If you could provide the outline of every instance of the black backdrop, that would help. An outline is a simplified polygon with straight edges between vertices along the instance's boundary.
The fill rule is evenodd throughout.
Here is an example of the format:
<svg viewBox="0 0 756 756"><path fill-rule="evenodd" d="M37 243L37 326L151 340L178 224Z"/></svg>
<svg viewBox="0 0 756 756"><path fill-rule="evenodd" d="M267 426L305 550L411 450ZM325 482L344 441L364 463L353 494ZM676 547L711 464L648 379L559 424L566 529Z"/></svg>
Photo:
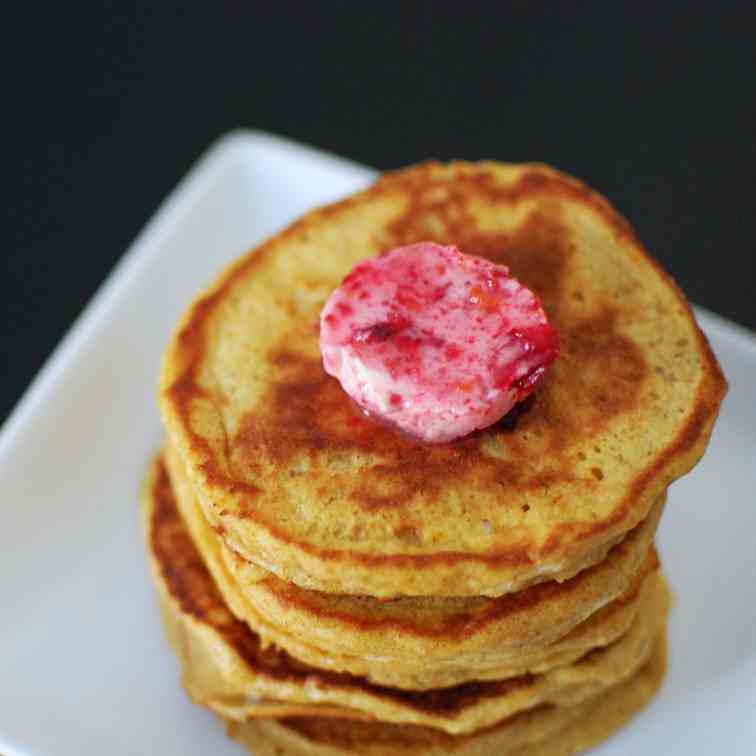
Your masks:
<svg viewBox="0 0 756 756"><path fill-rule="evenodd" d="M4 14L5 77L3 100L5 215L0 292L0 327L4 353L0 387L0 421L7 414L48 354L162 198L215 137L236 126L268 129L386 170L429 157L547 161L577 175L601 190L628 216L647 245L681 284L693 301L756 328L754 149L754 2L498 2L311 3L221 1L189 3L29 3Z"/></svg>

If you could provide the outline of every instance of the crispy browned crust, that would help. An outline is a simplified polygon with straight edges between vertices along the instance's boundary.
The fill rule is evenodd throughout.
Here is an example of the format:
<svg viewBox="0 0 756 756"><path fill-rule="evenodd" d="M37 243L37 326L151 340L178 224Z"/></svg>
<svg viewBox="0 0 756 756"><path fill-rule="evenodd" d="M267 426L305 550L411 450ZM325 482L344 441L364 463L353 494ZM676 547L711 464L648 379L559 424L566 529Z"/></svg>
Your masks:
<svg viewBox="0 0 756 756"><path fill-rule="evenodd" d="M359 754L363 756L400 756L405 753L414 756L489 756L503 754L514 756L562 756L583 751L599 744L647 705L660 686L666 672L666 638L663 632L658 639L651 659L635 677L617 686L598 698L576 706L560 707L543 707L522 713L499 724L465 736L451 735L426 727L389 725L381 722L351 723L312 717L250 722L226 722L228 734L257 756L331 756Z"/></svg>
<svg viewBox="0 0 756 756"><path fill-rule="evenodd" d="M516 276L537 292L562 335L563 361L572 361L576 381L583 366L600 360L610 390L598 385L579 427L570 422L549 423L556 410L550 403L549 379L517 422L518 434L504 423L455 443L428 448L363 419L316 361L281 343L268 357L287 378L271 386L269 395L226 443L228 454L251 463L263 452L272 463L285 465L295 454L378 450L390 463L372 468L353 494L368 514L401 507L416 490L441 498L448 482L470 473L480 486L508 486L535 495L540 491L571 485L571 492L590 498L599 489L604 473L594 466L587 477L577 476L570 443L585 428L596 431L617 415L631 415L639 399L637 391L652 368L642 350L615 326L620 313L604 302L591 316L574 323L560 321L557 301L562 294L562 270L573 254L560 227L559 215L533 211L513 233L483 233L461 211L460 197L474 193L511 208L533 196L545 203L566 199L600 218L647 272L666 282L696 343L687 346L701 363L700 379L688 403L691 409L675 433L636 473L607 515L590 520L554 522L544 543L535 549L530 541L513 539L476 551L414 549L415 523L410 515L396 531L397 544L407 541L405 552L328 547L293 536L255 502L260 490L255 484L242 479L217 458L207 439L193 430L189 415L195 398L221 402L202 386L197 374L207 352L207 321L234 285L268 260L288 240L306 235L309 229L359 204L396 192L409 197L406 211L380 232L383 248L428 237L430 232L415 222L428 210L433 184L443 167L431 163L386 175L371 190L309 214L231 266L208 294L196 301L177 332L170 351L171 367L161 393L170 428L184 454L192 457L197 482L205 491L203 502L228 531L224 535L231 546L254 562L259 555L234 533L234 520L252 524L269 540L307 557L308 570L284 576L309 588L360 592L330 581L335 571L368 582L371 570L417 572L439 570L439 580L412 583L417 593L442 594L449 584L460 594L505 592L492 585L496 571L526 569L551 558L580 552L629 530L646 515L652 503L671 481L688 471L702 455L727 386L724 376L680 289L640 245L627 221L603 198L578 181L541 165L525 166L518 180L507 187L495 183L486 165L453 164L450 169L458 172L447 196L429 207L446 226L438 238L456 243L467 252L506 262ZM532 476L521 440L525 432L545 434L549 469ZM481 455L480 445L501 438L508 448L509 461ZM478 583L452 577L467 578L478 564L488 569ZM329 575L323 584L313 568L319 561L329 563ZM364 593L397 595L384 587L366 583ZM236 497L238 512L217 504L226 496ZM519 589L524 583L513 583L509 590ZM547 250L533 257L532 249Z"/></svg>
<svg viewBox="0 0 756 756"><path fill-rule="evenodd" d="M429 691L408 691L373 684L363 678L322 670L302 662L273 646L266 646L247 625L233 618L180 517L164 467L155 463L148 479L143 510L151 564L158 578L159 594L171 602L162 605L169 637L185 668L184 684L194 700L223 715L237 717L293 716L304 715L368 720L377 708L384 707L381 717L394 721L425 722L452 732L469 732L482 716L482 727L531 706L593 697L602 689L631 674L644 663L651 641L661 627L665 615L663 594L646 611L647 619L627 635L631 645L626 648L624 639L606 649L593 649L574 664L549 673L558 675L553 684L547 676L527 674L501 681L473 682ZM286 700L286 686L301 693L312 689L320 693L307 700ZM253 691L242 681L250 678L232 672L240 660L256 682ZM218 658L217 670L209 675L207 669L197 676L190 671L194 665L213 668Z"/></svg>

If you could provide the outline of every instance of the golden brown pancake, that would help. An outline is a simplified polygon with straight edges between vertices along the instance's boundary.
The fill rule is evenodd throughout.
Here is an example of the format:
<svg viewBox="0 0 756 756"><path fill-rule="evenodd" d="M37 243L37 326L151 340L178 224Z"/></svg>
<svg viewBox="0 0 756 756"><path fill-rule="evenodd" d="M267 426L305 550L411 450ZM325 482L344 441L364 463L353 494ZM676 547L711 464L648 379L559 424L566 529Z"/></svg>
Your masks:
<svg viewBox="0 0 756 756"><path fill-rule="evenodd" d="M704 451L727 384L680 290L646 253L627 222L603 198L578 181L543 165L432 163L389 174L367 191L309 214L231 266L187 311L168 347L162 368L159 401L169 437L181 456L206 517L235 553L281 578L310 590L377 596L499 596L543 581L564 580L602 560L612 546L644 519L670 483L693 467ZM503 422L456 442L428 447L366 419L320 364L317 327L319 311L328 296L357 262L392 247L422 240L457 245L462 251L508 265L521 282L536 292L561 338L561 354L530 402Z"/></svg>
<svg viewBox="0 0 756 756"><path fill-rule="evenodd" d="M496 723L519 712L546 704L571 705L590 699L635 674L652 653L653 641L664 625L668 604L668 593L659 573L654 572L637 616L627 634L609 646L591 651L575 663L551 669L539 675L526 675L502 681L472 683L439 690L411 692L373 685L361 678L322 671L302 663L272 647L264 649L258 636L231 615L194 545L172 497L168 480L159 465L154 465L144 491L144 519L155 580L161 600L162 616L182 666L184 683L193 698L226 717L238 718L307 713L432 726L451 733L469 733Z"/></svg>
<svg viewBox="0 0 756 756"><path fill-rule="evenodd" d="M428 689L485 679L501 679L573 662L594 647L607 645L621 636L636 616L642 580L659 565L651 544L661 510L661 504L597 565L562 583L552 581L495 599L417 597L383 601L369 597L343 596L307 591L246 563L239 567L240 558L228 551L207 523L192 494L178 457L168 446L166 458L178 505L198 547L230 609L265 639L316 666L365 676L375 683L409 689Z"/></svg>
<svg viewBox="0 0 756 756"><path fill-rule="evenodd" d="M661 684L666 670L666 646L663 634L657 641L652 657L638 674L598 698L575 706L559 707L541 707L518 715L488 729L466 736L454 736L429 728L407 725L399 726L376 722L356 722L314 717L238 722L230 721L226 724L228 733L256 756L404 756L566 756L599 744L646 706Z"/></svg>

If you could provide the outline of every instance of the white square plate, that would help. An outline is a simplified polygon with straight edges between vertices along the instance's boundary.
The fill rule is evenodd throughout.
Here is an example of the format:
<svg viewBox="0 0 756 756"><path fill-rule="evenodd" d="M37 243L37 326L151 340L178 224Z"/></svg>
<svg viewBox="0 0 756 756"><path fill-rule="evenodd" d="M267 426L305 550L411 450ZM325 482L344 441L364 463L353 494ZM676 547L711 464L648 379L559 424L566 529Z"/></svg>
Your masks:
<svg viewBox="0 0 756 756"><path fill-rule="evenodd" d="M137 494L143 472L162 437L154 400L158 359L175 321L193 294L211 280L224 264L313 205L331 201L368 183L375 173L365 168L262 133L238 132L223 138L206 154L161 207L38 376L0 434L0 752L6 756L109 754L237 754L212 715L191 704L180 689L176 663L162 635L138 526ZM714 315L699 311L699 317L732 385L709 451L694 473L673 486L659 539L663 563L679 599L672 618L670 672L660 696L633 723L599 749L599 753L756 754L756 337Z"/></svg>

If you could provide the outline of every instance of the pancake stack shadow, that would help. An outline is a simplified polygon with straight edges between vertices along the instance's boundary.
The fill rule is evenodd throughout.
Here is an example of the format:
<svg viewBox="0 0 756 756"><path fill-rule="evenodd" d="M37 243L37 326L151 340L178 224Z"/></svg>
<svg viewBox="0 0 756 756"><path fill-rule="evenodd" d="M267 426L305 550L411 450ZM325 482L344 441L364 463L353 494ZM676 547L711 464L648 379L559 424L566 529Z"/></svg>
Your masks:
<svg viewBox="0 0 756 756"><path fill-rule="evenodd" d="M144 484L141 513L165 630L181 665L183 685L192 699L222 717L231 736L258 756L295 754L546 755L579 752L603 740L651 701L664 676L670 595L653 542L671 482L691 468L703 453L727 385L679 290L647 257L624 220L603 199L575 180L542 166L486 164L421 165L386 177L368 191L307 216L232 267L189 308L166 352L159 395L167 439ZM430 238L509 265L524 284L534 289L561 335L563 353L532 400L496 426L452 444L425 447L363 417L319 364L315 324L324 300L357 260L386 248Z"/></svg>

